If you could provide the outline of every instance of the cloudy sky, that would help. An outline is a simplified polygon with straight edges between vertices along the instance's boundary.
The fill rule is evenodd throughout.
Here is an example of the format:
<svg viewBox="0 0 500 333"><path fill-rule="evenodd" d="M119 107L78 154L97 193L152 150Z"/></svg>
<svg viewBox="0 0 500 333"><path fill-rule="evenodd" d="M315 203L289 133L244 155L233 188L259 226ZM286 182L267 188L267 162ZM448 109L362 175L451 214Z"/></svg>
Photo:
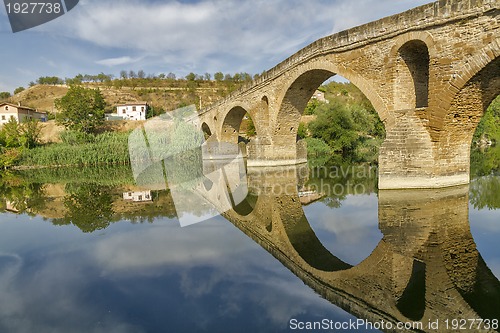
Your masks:
<svg viewBox="0 0 500 333"><path fill-rule="evenodd" d="M256 0L252 1L232 0L80 0L79 4L71 11L59 18L35 28L12 34L4 5L0 10L0 39L2 47L0 71L0 91L12 91L19 86L24 86L42 76L73 77L78 74L97 74L101 72L118 76L121 70L144 70L147 74L174 73L179 77L191 72L202 74L220 71L227 73L242 72L259 73L272 67L301 48L321 37L431 2L427 0Z"/></svg>

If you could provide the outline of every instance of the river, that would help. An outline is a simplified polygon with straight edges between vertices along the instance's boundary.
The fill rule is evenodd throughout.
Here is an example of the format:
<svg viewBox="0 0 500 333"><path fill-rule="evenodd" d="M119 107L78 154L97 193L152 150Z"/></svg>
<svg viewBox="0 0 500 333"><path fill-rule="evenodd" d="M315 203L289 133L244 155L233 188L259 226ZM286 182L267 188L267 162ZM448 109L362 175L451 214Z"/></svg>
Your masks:
<svg viewBox="0 0 500 333"><path fill-rule="evenodd" d="M245 171L245 187L234 188L229 199L235 209L207 209L207 202L193 196L179 196L174 189L136 186L128 168L61 170L36 170L2 175L0 182L0 332L285 332L301 330L318 331L402 331L395 325L405 325L415 331L455 331L466 326L471 331L499 331L500 299L500 175L490 172L475 173L470 185L439 190L378 191L375 167L346 165L311 168L301 167ZM206 193L217 191L212 179L204 183Z"/></svg>

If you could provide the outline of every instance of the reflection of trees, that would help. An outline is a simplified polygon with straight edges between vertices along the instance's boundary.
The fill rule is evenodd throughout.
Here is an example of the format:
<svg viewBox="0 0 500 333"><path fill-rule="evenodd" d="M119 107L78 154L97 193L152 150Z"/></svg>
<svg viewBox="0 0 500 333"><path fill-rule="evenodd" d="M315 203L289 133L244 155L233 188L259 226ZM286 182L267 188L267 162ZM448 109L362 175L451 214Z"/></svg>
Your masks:
<svg viewBox="0 0 500 333"><path fill-rule="evenodd" d="M354 194L369 194L377 192L377 169L371 165L365 164L346 164L344 165L335 165L316 168L311 168L310 173L310 178L307 187L325 195L325 198L321 200L330 208L337 208L341 206L341 202L349 195Z"/></svg>
<svg viewBox="0 0 500 333"><path fill-rule="evenodd" d="M35 212L44 208L46 204L45 192L44 191L43 184L29 182L22 178L9 173L0 174L0 197L9 202L11 206L20 213L27 213L33 216Z"/></svg>
<svg viewBox="0 0 500 333"><path fill-rule="evenodd" d="M474 208L478 209L482 209L486 208L491 209L500 209L500 177L491 175L474 179L471 183L470 188L470 201Z"/></svg>
<svg viewBox="0 0 500 333"><path fill-rule="evenodd" d="M54 220L54 224L73 224L84 232L91 232L104 229L109 226L113 215L113 210L112 206L113 202L110 188L93 184L81 184L79 185L67 186L67 190L68 194L64 197L64 205L67 211L63 218Z"/></svg>

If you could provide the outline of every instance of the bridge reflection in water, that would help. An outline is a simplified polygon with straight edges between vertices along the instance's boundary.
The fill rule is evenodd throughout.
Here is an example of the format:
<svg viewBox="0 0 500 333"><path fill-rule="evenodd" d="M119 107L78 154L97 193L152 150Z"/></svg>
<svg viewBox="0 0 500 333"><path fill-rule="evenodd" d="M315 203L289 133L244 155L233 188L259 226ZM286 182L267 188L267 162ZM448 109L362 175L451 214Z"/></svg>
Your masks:
<svg viewBox="0 0 500 333"><path fill-rule="evenodd" d="M470 231L468 216L468 185L436 190L379 190L378 218L383 238L368 257L355 266L342 261L324 247L310 226L302 208L298 190L307 180L307 166L301 167L248 169L246 180L250 191L245 200L232 209L221 213L224 217L271 254L305 283L324 298L359 318L374 322L422 322L424 331L430 331L425 326L430 322L458 319L475 320L500 318L500 283L485 263L477 249ZM439 332L445 328L441 324Z"/></svg>

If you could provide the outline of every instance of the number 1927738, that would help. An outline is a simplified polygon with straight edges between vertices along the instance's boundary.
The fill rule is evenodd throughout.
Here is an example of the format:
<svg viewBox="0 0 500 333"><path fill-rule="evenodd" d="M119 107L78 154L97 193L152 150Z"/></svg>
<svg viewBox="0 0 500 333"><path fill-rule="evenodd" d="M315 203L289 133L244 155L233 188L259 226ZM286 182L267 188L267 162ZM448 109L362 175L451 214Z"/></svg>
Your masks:
<svg viewBox="0 0 500 333"><path fill-rule="evenodd" d="M23 2L21 3L15 2L13 3L6 3L6 9L8 14L60 14L63 10L60 2L50 3L52 2L29 2L31 3Z"/></svg>

